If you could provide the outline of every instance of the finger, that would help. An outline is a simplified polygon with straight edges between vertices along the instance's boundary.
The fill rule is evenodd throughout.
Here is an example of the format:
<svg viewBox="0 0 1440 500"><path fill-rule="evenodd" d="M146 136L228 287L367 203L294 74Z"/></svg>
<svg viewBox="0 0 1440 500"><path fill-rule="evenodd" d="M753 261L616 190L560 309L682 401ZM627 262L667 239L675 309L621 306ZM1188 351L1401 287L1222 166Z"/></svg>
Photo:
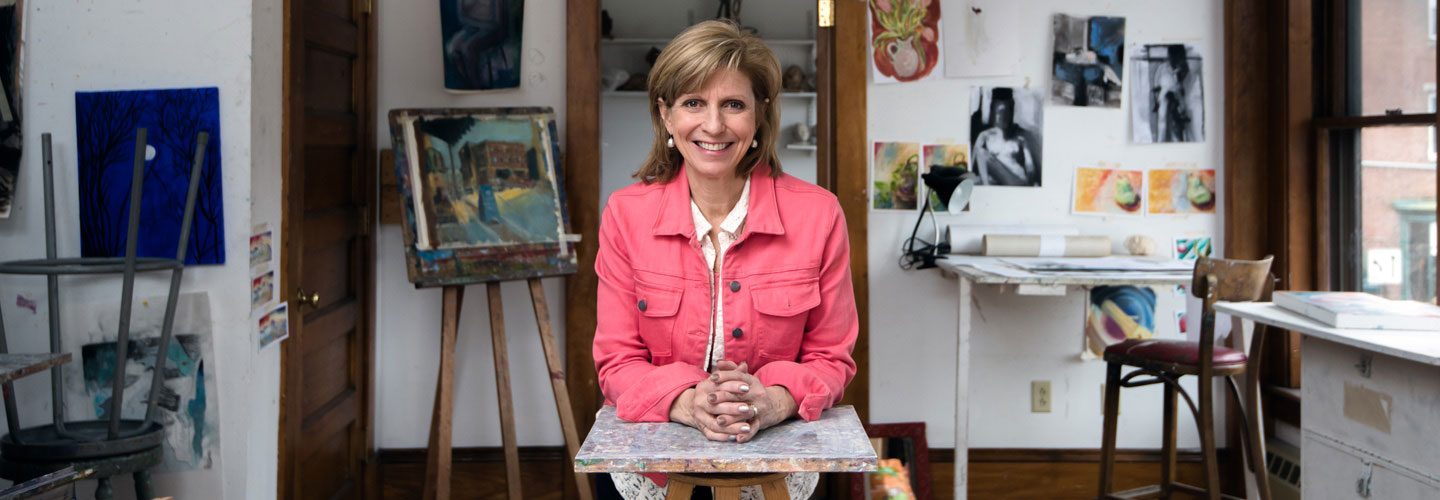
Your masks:
<svg viewBox="0 0 1440 500"><path fill-rule="evenodd" d="M757 394L762 392L758 383L753 383L743 380L734 380L719 384L714 393L721 394L729 394L735 397L735 400L750 400L755 398Z"/></svg>
<svg viewBox="0 0 1440 500"><path fill-rule="evenodd" d="M742 402L732 402L715 405L710 408L712 416L720 421L720 425L726 425L727 423L739 420L747 420L753 417L756 413L753 405Z"/></svg>
<svg viewBox="0 0 1440 500"><path fill-rule="evenodd" d="M729 360L721 360L715 364L714 371L728 371L737 369L738 365L734 362Z"/></svg>
<svg viewBox="0 0 1440 500"><path fill-rule="evenodd" d="M726 382L738 380L757 385L758 379L752 375L738 369L736 370L724 371L713 374L709 380L713 383L719 385Z"/></svg>
<svg viewBox="0 0 1440 500"><path fill-rule="evenodd" d="M741 420L739 421L729 422L725 425L720 427L718 433L732 436L732 438L726 438L732 441L739 441L738 436L752 431L755 425L749 421Z"/></svg>
<svg viewBox="0 0 1440 500"><path fill-rule="evenodd" d="M728 441L735 442L739 440L736 434L732 434L717 432L707 429L702 428L700 430L707 439L713 441Z"/></svg>
<svg viewBox="0 0 1440 500"><path fill-rule="evenodd" d="M751 399L744 394L740 393L723 390L719 390L708 394L707 401L712 408L723 403L728 403L749 401Z"/></svg>

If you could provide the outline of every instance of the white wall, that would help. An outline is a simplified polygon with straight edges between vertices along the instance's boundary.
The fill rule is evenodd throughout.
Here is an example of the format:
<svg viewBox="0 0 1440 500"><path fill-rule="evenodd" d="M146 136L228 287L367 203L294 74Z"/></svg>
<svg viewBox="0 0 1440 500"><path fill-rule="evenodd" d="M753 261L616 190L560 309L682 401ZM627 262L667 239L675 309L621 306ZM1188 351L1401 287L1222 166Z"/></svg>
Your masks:
<svg viewBox="0 0 1440 500"><path fill-rule="evenodd" d="M377 139L382 148L390 146L390 132L386 117L390 109L425 107L551 106L555 111L561 144L565 135L565 15L562 2L527 0L524 13L521 89L456 96L443 90L440 19L432 1L418 7L404 2L377 2L378 34ZM424 447L427 443L439 357L441 289L416 290L406 277L401 227L383 224L378 232L376 282L376 446L380 448ZM468 286L464 297L456 353L453 445L459 447L501 445L498 407L485 286ZM517 437L519 445L559 445L564 444L526 283L513 282L502 285ZM543 279L552 324L563 355L565 297L562 278Z"/></svg>
<svg viewBox="0 0 1440 500"><path fill-rule="evenodd" d="M983 187L976 189L969 214L939 216L941 224L1070 224L1085 234L1108 235L1118 245L1129 234L1147 234L1167 249L1172 237L1213 234L1220 249L1221 215L1127 219L1072 216L1068 211L1074 167L1107 160L1131 169L1162 168L1168 161L1193 161L1203 168L1221 169L1223 109L1222 1L1153 2L1144 0L1086 1L1026 0L1021 3L1019 21L1020 57L1014 77L938 79L912 83L867 85L867 127L870 141L967 142L970 86L1021 86L1048 89L1051 52L1050 20L1052 14L1125 16L1127 53L1134 44L1183 42L1198 45L1202 51L1207 142L1191 144L1133 145L1128 141L1131 61L1126 60L1124 99L1121 110L1045 105L1043 188ZM1011 289L976 287L970 373L971 447L1097 448L1100 444L1103 361L1079 361L1085 293L1073 290L1065 297L1020 297ZM933 271L901 271L896 263L917 215L911 212L871 211L869 217L871 416L873 422L925 421L932 447L954 446L956 283ZM1122 398L1120 447L1158 447L1160 442L1160 388L1126 389ZM1171 313L1180 303L1171 290L1158 289L1157 334L1176 335ZM1030 381L1052 380L1054 395L1051 413L1029 413ZM1195 446L1199 442L1190 417L1181 417L1180 446Z"/></svg>
<svg viewBox="0 0 1440 500"><path fill-rule="evenodd" d="M182 290L208 293L214 326L212 367L218 382L220 421L220 453L213 469L155 476L156 493L185 498L270 498L274 496L276 401L278 397L278 349L257 352L253 330L249 327L247 243L251 222L251 179L279 172L277 148L252 139L252 103L256 94L252 84L252 14L250 0L141 0L128 2L25 2L26 31L24 88L25 144L13 217L0 223L0 259L41 258L44 254L40 133L53 133L59 256L79 256L74 92L78 91L210 86L219 86L227 264L187 268ZM0 291L8 300L0 301L12 352L48 351L46 325L48 307L44 278L0 276ZM116 299L120 287L118 279L73 278L61 280L65 324L74 325L85 312L75 305ZM49 422L48 377L36 375L17 383L24 426ZM170 274L151 274L137 281L136 297L165 295ZM37 312L14 307L17 293L39 301ZM134 498L129 479L116 481L117 498ZM275 0L263 0L267 22L279 23ZM266 88L267 102L278 103L278 87ZM278 56L278 41L263 45L271 52L256 56ZM79 362L70 363L67 377L79 377ZM94 481L82 485L82 495L88 496ZM278 221L278 208L264 216ZM78 362L78 346L67 345ZM274 36L279 24L267 30ZM278 106L267 113L278 116Z"/></svg>

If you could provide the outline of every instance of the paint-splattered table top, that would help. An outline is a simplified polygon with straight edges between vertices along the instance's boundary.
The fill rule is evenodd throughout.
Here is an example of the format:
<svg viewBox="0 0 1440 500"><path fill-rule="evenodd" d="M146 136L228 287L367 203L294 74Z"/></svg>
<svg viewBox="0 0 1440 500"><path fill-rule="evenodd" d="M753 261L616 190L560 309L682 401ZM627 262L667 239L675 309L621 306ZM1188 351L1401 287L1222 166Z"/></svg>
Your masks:
<svg viewBox="0 0 1440 500"><path fill-rule="evenodd" d="M26 354L0 354L0 383L11 381L71 361L71 353L42 353Z"/></svg>
<svg viewBox="0 0 1440 500"><path fill-rule="evenodd" d="M796 418L759 432L752 441L740 443L709 441L696 429L677 423L633 423L620 420L613 406L605 406L597 414L595 424L575 458L575 471L581 472L658 472L725 473L788 472L845 472L874 471L877 465L877 457L853 407L841 406L825 410L819 419L810 423Z"/></svg>

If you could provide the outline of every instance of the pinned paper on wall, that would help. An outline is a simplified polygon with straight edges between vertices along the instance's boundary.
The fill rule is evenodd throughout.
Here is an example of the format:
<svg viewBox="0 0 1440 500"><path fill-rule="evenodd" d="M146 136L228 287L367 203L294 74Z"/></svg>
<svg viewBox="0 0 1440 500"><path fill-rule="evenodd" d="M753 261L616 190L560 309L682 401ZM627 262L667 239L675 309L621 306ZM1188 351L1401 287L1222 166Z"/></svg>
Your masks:
<svg viewBox="0 0 1440 500"><path fill-rule="evenodd" d="M978 178L977 185L994 185L1039 187L1042 183L1043 163L1042 159L1043 97L1039 89L1007 87L971 87L970 118L970 139L973 164Z"/></svg>
<svg viewBox="0 0 1440 500"><path fill-rule="evenodd" d="M1125 286L1097 286L1089 291L1084 337L1086 347L1081 354L1083 359L1097 359L1101 357L1106 347L1129 339L1146 339L1154 337L1155 326L1156 292L1149 287Z"/></svg>
<svg viewBox="0 0 1440 500"><path fill-rule="evenodd" d="M1178 334L1182 337L1186 336L1188 334L1187 313L1184 309L1175 311L1174 312L1175 321Z"/></svg>
<svg viewBox="0 0 1440 500"><path fill-rule="evenodd" d="M272 258L273 251L272 240L272 233L267 224L260 224L255 227L249 241L249 264L253 268L269 264Z"/></svg>
<svg viewBox="0 0 1440 500"><path fill-rule="evenodd" d="M1150 169L1147 192L1148 214L1188 214L1192 213L1215 214L1216 200L1215 169L1195 169L1193 163L1171 163L1164 169Z"/></svg>
<svg viewBox="0 0 1440 500"><path fill-rule="evenodd" d="M443 55L445 90L465 92L516 88L520 87L523 14L524 0L442 0L439 2Z"/></svg>
<svg viewBox="0 0 1440 500"><path fill-rule="evenodd" d="M1183 44L1152 44L1143 46L1132 60L1134 81L1130 85L1132 92L1131 110L1132 114L1132 138L1134 143L1142 144L1172 142L1204 142L1204 103L1202 83L1202 57L1197 47Z"/></svg>
<svg viewBox="0 0 1440 500"><path fill-rule="evenodd" d="M941 37L939 26L941 15L941 4L933 0L869 0L870 21L870 36L872 51L872 71L875 83L909 82L925 79L931 76L941 59L940 49Z"/></svg>
<svg viewBox="0 0 1440 500"><path fill-rule="evenodd" d="M871 191L871 209L878 209L912 210L918 207L917 200L917 188L920 163L920 144L907 142L875 142L873 146L873 158L871 170L871 179L873 187Z"/></svg>
<svg viewBox="0 0 1440 500"><path fill-rule="evenodd" d="M21 97L23 26L23 2L16 0L0 0L0 219L9 218L14 200L21 157L22 139L21 119L22 101Z"/></svg>
<svg viewBox="0 0 1440 500"><path fill-rule="evenodd" d="M941 145L923 145L923 153L922 168L927 173L937 166L957 167L969 172L969 150L967 144L943 144ZM919 181L919 186L925 193L931 204L931 210L942 213L948 210L947 200L941 200L939 195ZM965 212L970 210L969 203L960 209Z"/></svg>
<svg viewBox="0 0 1440 500"><path fill-rule="evenodd" d="M1197 260L1201 257L1210 257L1212 252L1212 238L1208 236L1204 237L1175 238L1174 243L1174 258L1181 260Z"/></svg>
<svg viewBox="0 0 1440 500"><path fill-rule="evenodd" d="M1019 3L1012 0L941 0L947 15L940 21L943 32L944 75L949 78L962 78L988 76L1005 76L1014 74L1017 61L1021 60L1018 21Z"/></svg>
<svg viewBox="0 0 1440 500"><path fill-rule="evenodd" d="M1137 170L1121 170L1117 165L1100 162L1097 168L1080 167L1075 170L1072 213L1079 215L1107 215L1140 216L1143 202L1141 191L1143 184L1144 172Z"/></svg>
<svg viewBox="0 0 1440 500"><path fill-rule="evenodd" d="M261 349L288 337L288 303L282 302L257 319L257 333L258 345Z"/></svg>
<svg viewBox="0 0 1440 500"><path fill-rule="evenodd" d="M1121 103L1125 28L1125 19L1121 17L1074 17L1056 13L1052 18L1053 54L1052 60L1051 103L1065 105L1119 108Z"/></svg>
<svg viewBox="0 0 1440 500"><path fill-rule="evenodd" d="M252 311L259 310L271 302L274 297L274 270L269 270L252 278L252 287L251 291L252 307Z"/></svg>

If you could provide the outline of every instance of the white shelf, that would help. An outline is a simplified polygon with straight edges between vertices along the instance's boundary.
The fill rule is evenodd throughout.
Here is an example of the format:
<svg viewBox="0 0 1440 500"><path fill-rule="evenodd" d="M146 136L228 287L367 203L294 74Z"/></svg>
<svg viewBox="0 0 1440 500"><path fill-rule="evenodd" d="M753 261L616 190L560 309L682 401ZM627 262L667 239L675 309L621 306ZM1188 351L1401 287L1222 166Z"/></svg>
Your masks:
<svg viewBox="0 0 1440 500"><path fill-rule="evenodd" d="M816 145L793 143L785 145L785 149L796 150L811 151L815 151L818 149Z"/></svg>

